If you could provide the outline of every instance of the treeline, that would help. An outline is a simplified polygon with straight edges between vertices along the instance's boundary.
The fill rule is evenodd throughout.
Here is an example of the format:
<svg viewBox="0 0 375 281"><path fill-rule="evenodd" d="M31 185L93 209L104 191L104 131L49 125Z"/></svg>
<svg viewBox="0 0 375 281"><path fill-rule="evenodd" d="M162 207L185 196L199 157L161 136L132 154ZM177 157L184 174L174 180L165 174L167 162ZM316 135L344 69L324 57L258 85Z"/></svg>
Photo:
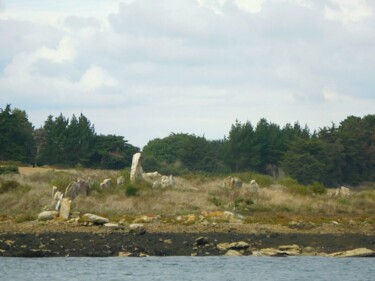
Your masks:
<svg viewBox="0 0 375 281"><path fill-rule="evenodd" d="M109 169L120 169L131 165L132 155L140 150L133 146L126 141L123 136L96 134L94 127L86 117L82 114L77 118L74 114L70 120L61 114L57 117L49 116L42 127L38 129L34 129L32 125L28 120L26 112L16 108L12 109L9 104L4 109L0 109L0 160L7 161L11 160L40 166L45 165L54 165L70 167L78 166Z"/></svg>
<svg viewBox="0 0 375 281"><path fill-rule="evenodd" d="M306 126L301 126L298 122L294 124L286 124L283 128L262 118L254 127L249 121L244 123L237 121L231 126L228 136L220 140L208 140L204 137L182 133L173 133L164 138L151 140L143 149L143 166L146 171L158 171L165 174L180 174L193 171L216 173L224 173L250 171L271 174L276 177L284 173L304 184L319 182L328 186L355 185L365 181L375 181L375 115L368 115L362 118L349 116L337 126L333 124L313 132ZM78 118L74 115L69 119L61 114L57 117L49 116L41 128L35 130L29 121L26 112L16 108L12 109L8 104L4 109L0 109L0 160L10 160L39 165L48 165L77 166L113 169L120 169L131 166L132 155L140 150L126 141L122 136L97 134L89 120L82 113Z"/></svg>
<svg viewBox="0 0 375 281"><path fill-rule="evenodd" d="M160 170L172 173L177 173L187 171L201 171L221 173L249 171L271 174L277 177L280 173L289 175L303 184L309 184L319 182L329 186L336 186L346 184L355 185L361 182L375 180L375 115L368 115L362 118L351 116L342 121L338 127L333 124L318 131L311 132L307 126L302 127L299 123L287 124L283 127L269 122L265 119L261 119L255 127L249 122L242 123L237 121L232 126L228 136L222 140L211 141L202 137L186 134L172 134L165 138L152 140L144 148L144 166L146 170Z"/></svg>

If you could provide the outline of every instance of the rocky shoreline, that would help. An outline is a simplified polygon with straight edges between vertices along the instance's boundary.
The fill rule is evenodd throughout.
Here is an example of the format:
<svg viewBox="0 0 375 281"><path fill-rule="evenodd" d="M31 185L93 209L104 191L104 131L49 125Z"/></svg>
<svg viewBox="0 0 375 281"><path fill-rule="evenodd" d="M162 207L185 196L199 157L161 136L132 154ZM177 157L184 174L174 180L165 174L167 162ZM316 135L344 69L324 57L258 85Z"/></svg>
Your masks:
<svg viewBox="0 0 375 281"><path fill-rule="evenodd" d="M60 232L48 231L35 233L31 232L15 233L6 232L0 233L0 256L7 257L97 257L127 256L132 257L157 256L219 256L223 255L232 256L246 256L250 255L259 256L294 256L298 255L319 256L329 256L333 257L348 256L375 257L375 235L360 234L356 233L336 234L294 233L249 233L227 232L208 232L204 233L184 232L175 233L171 232L143 232L139 233L117 230L106 232L80 232L64 231Z"/></svg>

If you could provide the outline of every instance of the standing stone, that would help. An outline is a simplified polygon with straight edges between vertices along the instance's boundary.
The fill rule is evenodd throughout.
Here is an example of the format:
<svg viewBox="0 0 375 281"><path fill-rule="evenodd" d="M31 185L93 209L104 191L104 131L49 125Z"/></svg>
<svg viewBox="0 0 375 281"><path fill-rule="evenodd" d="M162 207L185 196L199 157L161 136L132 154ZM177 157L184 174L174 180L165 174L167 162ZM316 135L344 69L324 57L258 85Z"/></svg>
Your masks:
<svg viewBox="0 0 375 281"><path fill-rule="evenodd" d="M117 185L120 186L125 184L125 178L122 176L121 176L117 178Z"/></svg>
<svg viewBox="0 0 375 281"><path fill-rule="evenodd" d="M249 192L255 194L259 193L260 186L259 188L259 186L255 180L251 180L250 183L250 185Z"/></svg>
<svg viewBox="0 0 375 281"><path fill-rule="evenodd" d="M57 193L58 188L56 186L52 186L52 199L54 199L55 195L56 191Z"/></svg>
<svg viewBox="0 0 375 281"><path fill-rule="evenodd" d="M89 183L79 178L77 182L73 181L68 185L65 191L65 196L63 197L67 197L73 200L79 195L81 194L85 196L87 196L89 191Z"/></svg>
<svg viewBox="0 0 375 281"><path fill-rule="evenodd" d="M60 218L64 219L65 220L69 219L71 209L71 205L72 201L68 198L64 198L61 200L60 213Z"/></svg>
<svg viewBox="0 0 375 281"><path fill-rule="evenodd" d="M141 165L142 155L141 153L137 153L133 155L131 169L130 176L130 180L133 184L134 183L138 181L142 181L143 179L143 170Z"/></svg>
<svg viewBox="0 0 375 281"><path fill-rule="evenodd" d="M109 189L112 185L112 180L110 179L104 179L102 183L101 182L100 187L102 190Z"/></svg>

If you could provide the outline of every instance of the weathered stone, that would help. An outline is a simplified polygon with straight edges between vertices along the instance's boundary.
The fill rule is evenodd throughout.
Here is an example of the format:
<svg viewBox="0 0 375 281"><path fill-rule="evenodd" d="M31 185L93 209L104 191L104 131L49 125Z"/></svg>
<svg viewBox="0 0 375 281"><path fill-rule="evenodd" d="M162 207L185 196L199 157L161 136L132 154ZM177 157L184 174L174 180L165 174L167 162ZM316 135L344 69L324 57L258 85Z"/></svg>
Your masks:
<svg viewBox="0 0 375 281"><path fill-rule="evenodd" d="M235 250L228 250L225 254L225 256L233 256L231 257L236 256L242 256L244 255L240 252Z"/></svg>
<svg viewBox="0 0 375 281"><path fill-rule="evenodd" d="M161 178L163 176L156 171L155 172L143 173L143 175L142 175L144 180L150 183L152 183L156 181L159 181Z"/></svg>
<svg viewBox="0 0 375 281"><path fill-rule="evenodd" d="M104 179L102 183L101 182L100 187L103 191L104 190L111 188L112 184L112 179Z"/></svg>
<svg viewBox="0 0 375 281"><path fill-rule="evenodd" d="M171 176L162 176L161 181L161 186L162 188L166 188L173 187L175 183L173 175L169 175Z"/></svg>
<svg viewBox="0 0 375 281"><path fill-rule="evenodd" d="M375 252L372 250L365 248L359 248L351 250L345 251L344 251L331 254L328 256L335 257L373 257L375 256Z"/></svg>
<svg viewBox="0 0 375 281"><path fill-rule="evenodd" d="M45 211L38 214L38 220L41 221L45 221L54 219L57 215L58 213L55 211Z"/></svg>
<svg viewBox="0 0 375 281"><path fill-rule="evenodd" d="M283 245L278 247L279 250L284 251L290 251L299 252L300 254L301 250L301 247L295 244L291 245Z"/></svg>
<svg viewBox="0 0 375 281"><path fill-rule="evenodd" d="M255 194L259 193L260 188L258 184L257 184L255 180L251 180L250 183L249 192Z"/></svg>
<svg viewBox="0 0 375 281"><path fill-rule="evenodd" d="M124 227L119 225L120 224L114 223L105 223L104 226L111 229L120 229Z"/></svg>
<svg viewBox="0 0 375 281"><path fill-rule="evenodd" d="M137 223L132 223L134 224L130 224L129 229L130 227L130 232L137 234L143 234L147 231L146 230L143 224Z"/></svg>
<svg viewBox="0 0 375 281"><path fill-rule="evenodd" d="M337 189L334 195L336 197L340 196L341 197L346 197L350 196L350 189L344 186L341 186L341 187Z"/></svg>
<svg viewBox="0 0 375 281"><path fill-rule="evenodd" d="M120 186L125 184L125 182L126 182L124 177L122 176L121 176L117 178L117 185Z"/></svg>
<svg viewBox="0 0 375 281"><path fill-rule="evenodd" d="M141 153L137 153L133 155L131 168L130 177L130 181L133 183L139 181L143 181L143 170L141 165L142 155Z"/></svg>
<svg viewBox="0 0 375 281"><path fill-rule="evenodd" d="M71 198L69 199L74 200L78 195L83 194L81 195L87 196L89 191L89 183L85 181L82 179L78 179L78 181L77 182L73 181L68 185L65 191L64 197Z"/></svg>
<svg viewBox="0 0 375 281"><path fill-rule="evenodd" d="M230 176L228 176L228 177L224 179L223 184L224 187L229 188L241 188L242 186L242 182L239 178Z"/></svg>
<svg viewBox="0 0 375 281"><path fill-rule="evenodd" d="M62 198L63 200L64 194L62 192L58 191L56 193L55 191L54 197L52 202L52 206L55 206L55 210L58 211L60 208Z"/></svg>
<svg viewBox="0 0 375 281"><path fill-rule="evenodd" d="M219 243L217 246L218 249L222 251L226 251L231 249L234 250L244 250L249 248L250 246L249 244L243 241L238 241L240 242L224 243Z"/></svg>
<svg viewBox="0 0 375 281"><path fill-rule="evenodd" d="M63 198L61 201L60 211L59 214L60 218L65 219L65 220L69 219L71 209L71 205L72 201L68 198Z"/></svg>
<svg viewBox="0 0 375 281"><path fill-rule="evenodd" d="M200 237L196 239L196 244L197 246L201 246L209 243L209 241L207 237Z"/></svg>
<svg viewBox="0 0 375 281"><path fill-rule="evenodd" d="M58 188L56 186L52 186L52 199L54 199L55 195L56 191L57 193Z"/></svg>
<svg viewBox="0 0 375 281"><path fill-rule="evenodd" d="M108 219L94 214L87 213L82 216L82 219L92 223L102 225L109 222L109 220Z"/></svg>
<svg viewBox="0 0 375 281"><path fill-rule="evenodd" d="M132 253L128 252L119 252L118 256L121 257L128 257L132 255Z"/></svg>

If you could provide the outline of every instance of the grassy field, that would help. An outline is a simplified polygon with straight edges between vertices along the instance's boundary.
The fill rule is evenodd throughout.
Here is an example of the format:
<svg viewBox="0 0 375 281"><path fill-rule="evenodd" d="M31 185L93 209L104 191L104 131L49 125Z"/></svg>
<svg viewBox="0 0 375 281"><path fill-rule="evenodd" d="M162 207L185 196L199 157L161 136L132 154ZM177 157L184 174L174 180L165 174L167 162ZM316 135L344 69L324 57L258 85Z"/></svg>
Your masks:
<svg viewBox="0 0 375 281"><path fill-rule="evenodd" d="M115 220L127 217L133 217L142 215L170 217L174 219L179 216L199 215L203 214L228 211L242 216L244 223L253 223L288 224L292 221L308 221L315 224L321 224L327 221L335 220L347 223L375 223L375 187L373 183L353 189L349 197L334 197L334 189L326 189L320 185L304 186L300 185L291 179L285 179L277 181L268 176L249 173L235 174L245 183L241 189L231 189L223 187L223 181L226 175L217 176L194 174L176 178L176 184L174 188L154 190L147 183L134 185L129 184L129 171L115 171L80 169L61 170L50 168L39 168L19 167L19 174L0 175L0 217L4 220L9 218L19 221L34 220L39 212L45 210L52 209L52 186L56 186L62 193L70 182L79 178L90 179L91 185L90 195L86 197L78 197L73 202L73 212L85 213L89 212L105 216ZM252 194L248 193L249 183L254 178L261 187L258 194ZM111 189L104 191L99 188L100 182L107 178L111 178L114 184ZM116 178L121 175L125 176L127 181L123 186L116 186Z"/></svg>

